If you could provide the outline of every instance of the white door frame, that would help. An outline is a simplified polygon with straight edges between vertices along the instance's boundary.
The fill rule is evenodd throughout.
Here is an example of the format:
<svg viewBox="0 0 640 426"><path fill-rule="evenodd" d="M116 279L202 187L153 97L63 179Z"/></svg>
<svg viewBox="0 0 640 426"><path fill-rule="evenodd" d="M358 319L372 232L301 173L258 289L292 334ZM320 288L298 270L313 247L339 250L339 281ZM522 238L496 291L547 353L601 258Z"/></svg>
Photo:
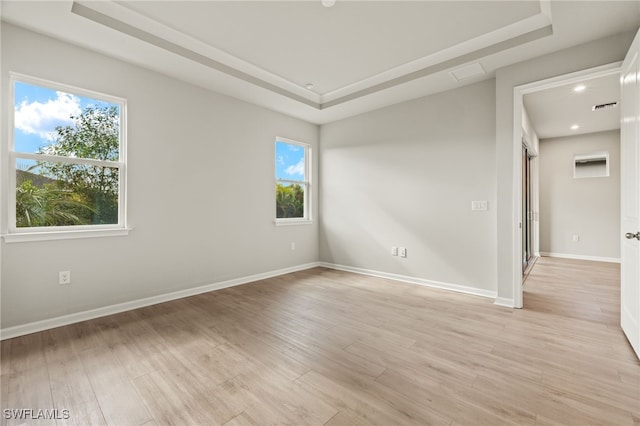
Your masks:
<svg viewBox="0 0 640 426"><path fill-rule="evenodd" d="M525 225L521 223L522 189L522 133L523 99L524 95L568 84L580 82L586 79L606 76L620 73L622 61L613 63L554 77L514 87L513 132L513 173L512 232L512 238L514 250L512 257L513 308L523 308L522 265L522 233L521 226Z"/></svg>

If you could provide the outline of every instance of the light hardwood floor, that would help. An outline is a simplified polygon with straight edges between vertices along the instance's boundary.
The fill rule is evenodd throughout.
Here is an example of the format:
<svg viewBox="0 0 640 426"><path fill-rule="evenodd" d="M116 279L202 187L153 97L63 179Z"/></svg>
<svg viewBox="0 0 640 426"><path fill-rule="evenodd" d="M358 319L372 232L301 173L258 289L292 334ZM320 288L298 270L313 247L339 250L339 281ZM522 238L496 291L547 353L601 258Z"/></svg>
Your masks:
<svg viewBox="0 0 640 426"><path fill-rule="evenodd" d="M415 424L498 425L502 424L585 425L640 425L640 366L619 328L619 265L544 258L535 266L525 285L525 310L513 310L493 305L492 300L320 268L292 274L16 338L1 342L1 408L68 409L71 417L56 424L162 425L167 424L239 425L252 424L382 425ZM2 425L21 423L6 417L3 410ZM33 424L54 424L40 419Z"/></svg>

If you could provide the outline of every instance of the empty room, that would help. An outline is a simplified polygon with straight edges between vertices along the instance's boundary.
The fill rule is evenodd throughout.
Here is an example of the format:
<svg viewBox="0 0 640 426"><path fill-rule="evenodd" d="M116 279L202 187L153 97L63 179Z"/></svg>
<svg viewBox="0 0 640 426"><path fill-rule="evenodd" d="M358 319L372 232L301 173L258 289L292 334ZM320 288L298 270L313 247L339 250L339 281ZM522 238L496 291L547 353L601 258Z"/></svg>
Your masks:
<svg viewBox="0 0 640 426"><path fill-rule="evenodd" d="M0 348L0 426L9 425L483 425L640 425L640 3L636 1L358 1L336 0L266 1L0 1Z"/></svg>

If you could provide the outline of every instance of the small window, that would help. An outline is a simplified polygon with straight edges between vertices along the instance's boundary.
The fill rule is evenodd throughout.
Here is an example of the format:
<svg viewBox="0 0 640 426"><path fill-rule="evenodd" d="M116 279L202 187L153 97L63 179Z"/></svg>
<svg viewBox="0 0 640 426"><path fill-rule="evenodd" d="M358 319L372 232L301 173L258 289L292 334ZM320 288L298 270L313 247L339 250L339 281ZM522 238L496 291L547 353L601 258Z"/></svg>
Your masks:
<svg viewBox="0 0 640 426"><path fill-rule="evenodd" d="M11 82L14 105L10 122L12 136L9 147L10 182L9 203L9 234L58 233L66 231L74 231L125 228L125 142L124 138L125 100L27 77L12 75Z"/></svg>
<svg viewBox="0 0 640 426"><path fill-rule="evenodd" d="M297 223L310 221L310 160L311 150L309 144L278 138L275 144L276 210L276 223Z"/></svg>

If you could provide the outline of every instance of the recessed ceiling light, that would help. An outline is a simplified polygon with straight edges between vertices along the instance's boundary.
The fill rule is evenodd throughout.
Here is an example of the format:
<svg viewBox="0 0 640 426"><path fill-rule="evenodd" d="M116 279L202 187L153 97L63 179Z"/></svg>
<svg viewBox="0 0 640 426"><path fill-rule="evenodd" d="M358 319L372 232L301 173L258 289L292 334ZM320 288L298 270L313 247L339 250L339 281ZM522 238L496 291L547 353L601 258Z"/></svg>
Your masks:
<svg viewBox="0 0 640 426"><path fill-rule="evenodd" d="M336 1L337 0L321 0L321 2L323 6L328 8L334 6Z"/></svg>
<svg viewBox="0 0 640 426"><path fill-rule="evenodd" d="M314 84L312 83L306 83L305 85L306 89L311 90L314 88Z"/></svg>
<svg viewBox="0 0 640 426"><path fill-rule="evenodd" d="M572 131L573 130L576 130L580 128L581 127L577 124L575 124L571 126Z"/></svg>
<svg viewBox="0 0 640 426"><path fill-rule="evenodd" d="M585 89L586 91L586 86L584 84L580 84L580 85L575 86L573 90L578 93L583 92Z"/></svg>

